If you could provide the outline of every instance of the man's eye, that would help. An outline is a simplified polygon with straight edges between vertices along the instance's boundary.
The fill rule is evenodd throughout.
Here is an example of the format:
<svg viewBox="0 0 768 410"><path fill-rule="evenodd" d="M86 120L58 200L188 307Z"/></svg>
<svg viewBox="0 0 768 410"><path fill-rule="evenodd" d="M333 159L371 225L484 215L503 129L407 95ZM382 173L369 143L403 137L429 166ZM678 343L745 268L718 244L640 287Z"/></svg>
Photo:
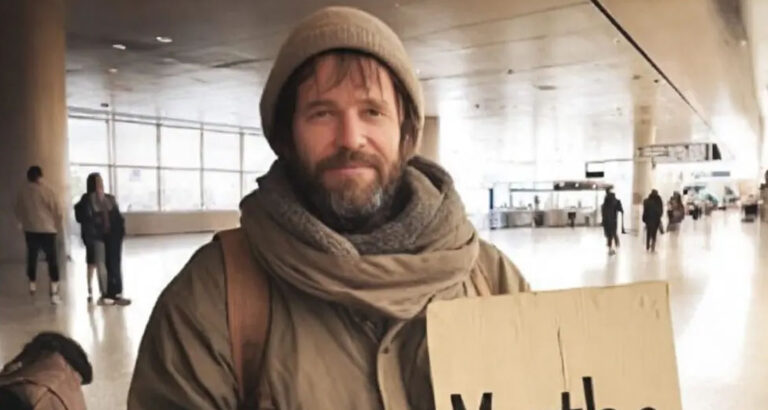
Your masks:
<svg viewBox="0 0 768 410"><path fill-rule="evenodd" d="M316 111L310 114L310 118L314 119L319 118L317 119L322 118L328 117L331 115L330 111L326 110L318 110L320 111Z"/></svg>
<svg viewBox="0 0 768 410"><path fill-rule="evenodd" d="M367 109L365 112L366 115L370 117L379 117L383 115L384 114L380 111L375 109Z"/></svg>

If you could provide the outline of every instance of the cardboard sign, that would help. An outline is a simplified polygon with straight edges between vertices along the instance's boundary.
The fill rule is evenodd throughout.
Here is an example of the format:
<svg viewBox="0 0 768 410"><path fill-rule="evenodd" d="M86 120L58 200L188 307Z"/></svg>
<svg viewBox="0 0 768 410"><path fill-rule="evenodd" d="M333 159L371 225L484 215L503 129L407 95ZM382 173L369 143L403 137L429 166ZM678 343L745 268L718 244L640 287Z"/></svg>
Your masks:
<svg viewBox="0 0 768 410"><path fill-rule="evenodd" d="M434 302L428 309L427 326L431 371L437 410L681 410L681 403L666 283L654 282L607 288L591 288Z"/></svg>

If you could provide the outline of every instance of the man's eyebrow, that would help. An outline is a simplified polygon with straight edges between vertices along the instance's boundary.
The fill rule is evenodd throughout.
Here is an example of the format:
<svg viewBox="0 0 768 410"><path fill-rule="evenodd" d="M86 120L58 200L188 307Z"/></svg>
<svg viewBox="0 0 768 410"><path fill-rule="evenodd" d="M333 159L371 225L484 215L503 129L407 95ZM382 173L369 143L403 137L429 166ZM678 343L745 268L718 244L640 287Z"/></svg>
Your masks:
<svg viewBox="0 0 768 410"><path fill-rule="evenodd" d="M383 111L385 110L389 110L389 106L386 101L376 98L368 97L363 99L359 100L359 103L370 105L379 109Z"/></svg>
<svg viewBox="0 0 768 410"><path fill-rule="evenodd" d="M309 110L317 108L331 108L337 106L333 101L326 99L316 99L308 102L302 105L301 110Z"/></svg>

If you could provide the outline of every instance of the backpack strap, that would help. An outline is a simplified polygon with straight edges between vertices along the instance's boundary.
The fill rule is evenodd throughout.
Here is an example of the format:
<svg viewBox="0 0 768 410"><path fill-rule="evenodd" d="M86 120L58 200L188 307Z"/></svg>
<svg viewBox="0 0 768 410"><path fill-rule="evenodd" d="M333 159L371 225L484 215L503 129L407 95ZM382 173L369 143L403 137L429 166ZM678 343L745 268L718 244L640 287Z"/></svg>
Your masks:
<svg viewBox="0 0 768 410"><path fill-rule="evenodd" d="M471 280L476 296L484 297L487 296L491 296L495 293L491 290L491 286L487 276L479 266L470 272L470 276Z"/></svg>
<svg viewBox="0 0 768 410"><path fill-rule="evenodd" d="M262 387L261 373L263 366L263 358L270 326L271 314L271 298L270 283L266 274L257 264L249 247L248 239L243 229L239 228L220 232L215 236L221 243L224 259L227 299L227 315L234 370L238 385L240 409L259 409L260 395L267 394Z"/></svg>

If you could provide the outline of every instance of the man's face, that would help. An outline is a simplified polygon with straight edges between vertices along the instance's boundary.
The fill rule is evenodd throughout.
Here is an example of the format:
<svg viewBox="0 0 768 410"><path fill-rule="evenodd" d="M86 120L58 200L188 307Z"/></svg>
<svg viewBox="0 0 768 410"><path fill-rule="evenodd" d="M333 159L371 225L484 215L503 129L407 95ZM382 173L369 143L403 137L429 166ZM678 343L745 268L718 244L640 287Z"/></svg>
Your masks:
<svg viewBox="0 0 768 410"><path fill-rule="evenodd" d="M402 162L400 158L400 117L396 95L392 81L387 71L373 60L352 61L344 78L339 83L340 60L331 54L317 60L315 74L298 87L295 113L293 119L293 133L296 158L301 176L314 192L318 206L327 208L340 218L363 218L377 212L400 179L402 171Z"/></svg>

